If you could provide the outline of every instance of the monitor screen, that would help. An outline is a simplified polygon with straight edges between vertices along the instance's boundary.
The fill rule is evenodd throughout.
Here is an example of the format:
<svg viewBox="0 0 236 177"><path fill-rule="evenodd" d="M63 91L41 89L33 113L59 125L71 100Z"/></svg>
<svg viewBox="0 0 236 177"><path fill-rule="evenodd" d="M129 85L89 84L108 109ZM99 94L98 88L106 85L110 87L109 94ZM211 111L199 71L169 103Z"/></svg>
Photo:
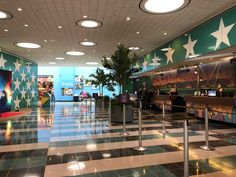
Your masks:
<svg viewBox="0 0 236 177"><path fill-rule="evenodd" d="M209 90L208 92L208 96L211 97L215 97L216 95L216 91L214 90Z"/></svg>

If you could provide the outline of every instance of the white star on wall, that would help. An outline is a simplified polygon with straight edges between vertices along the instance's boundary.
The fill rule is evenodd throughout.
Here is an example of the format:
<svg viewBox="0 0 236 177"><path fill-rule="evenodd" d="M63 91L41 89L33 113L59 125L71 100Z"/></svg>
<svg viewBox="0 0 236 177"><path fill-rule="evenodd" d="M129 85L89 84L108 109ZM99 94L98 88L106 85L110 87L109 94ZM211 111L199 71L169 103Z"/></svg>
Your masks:
<svg viewBox="0 0 236 177"><path fill-rule="evenodd" d="M26 67L27 71L27 73L30 73L31 68L29 63Z"/></svg>
<svg viewBox="0 0 236 177"><path fill-rule="evenodd" d="M13 82L15 86L15 90L18 89L19 89L20 82L19 81L17 77L16 81L13 81Z"/></svg>
<svg viewBox="0 0 236 177"><path fill-rule="evenodd" d="M146 70L147 70L147 66L148 62L144 60L143 65L143 69Z"/></svg>
<svg viewBox="0 0 236 177"><path fill-rule="evenodd" d="M195 55L194 51L194 47L197 41L197 40L192 41L190 34L188 38L188 43L182 46L187 50L186 53L186 57L187 59L190 54L192 55Z"/></svg>
<svg viewBox="0 0 236 177"><path fill-rule="evenodd" d="M219 28L218 30L210 34L213 36L217 39L216 43L215 50L219 47L221 43L225 43L226 45L230 46L229 40L228 38L228 34L235 24L232 24L226 27L224 24L224 22L222 18L221 17Z"/></svg>
<svg viewBox="0 0 236 177"><path fill-rule="evenodd" d="M153 65L153 67L156 67L160 65L161 64L157 62L162 60L160 58L156 56L156 53L155 56L152 60L154 62L149 65Z"/></svg>
<svg viewBox="0 0 236 177"><path fill-rule="evenodd" d="M32 82L35 82L35 79L36 77L33 73L31 77L32 78Z"/></svg>
<svg viewBox="0 0 236 177"><path fill-rule="evenodd" d="M28 82L26 84L28 90L30 90L31 84L31 83L28 79Z"/></svg>
<svg viewBox="0 0 236 177"><path fill-rule="evenodd" d="M25 81L26 77L26 73L25 75L24 70L21 74L22 81Z"/></svg>
<svg viewBox="0 0 236 177"><path fill-rule="evenodd" d="M14 62L15 67L15 71L20 71L20 68L21 64L20 64L18 59L17 59L15 64Z"/></svg>
<svg viewBox="0 0 236 177"><path fill-rule="evenodd" d="M27 105L28 108L30 105L31 99L29 98L26 99Z"/></svg>
<svg viewBox="0 0 236 177"><path fill-rule="evenodd" d="M14 100L15 108L16 110L18 108L19 110L20 106L20 99L19 101L18 97L17 95L16 100Z"/></svg>
<svg viewBox="0 0 236 177"><path fill-rule="evenodd" d="M4 69L6 61L3 57L3 54L1 52L0 63L0 67L3 67Z"/></svg>
<svg viewBox="0 0 236 177"><path fill-rule="evenodd" d="M173 54L175 50L175 49L170 48L170 47L169 45L168 50L165 54L167 58L167 63L166 64L168 64L170 62L174 63L173 62Z"/></svg>
<svg viewBox="0 0 236 177"><path fill-rule="evenodd" d="M21 90L22 99L25 98L26 94L26 92L23 87L23 90Z"/></svg>
<svg viewBox="0 0 236 177"><path fill-rule="evenodd" d="M32 92L32 98L36 97L35 96L35 90L32 90L31 94Z"/></svg>

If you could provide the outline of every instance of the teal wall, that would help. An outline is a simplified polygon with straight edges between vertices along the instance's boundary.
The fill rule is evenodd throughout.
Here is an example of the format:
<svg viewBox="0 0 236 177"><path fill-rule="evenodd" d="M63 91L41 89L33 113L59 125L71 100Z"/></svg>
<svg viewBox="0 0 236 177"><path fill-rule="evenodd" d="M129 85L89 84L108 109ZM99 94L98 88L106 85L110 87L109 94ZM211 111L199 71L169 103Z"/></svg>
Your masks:
<svg viewBox="0 0 236 177"><path fill-rule="evenodd" d="M188 32L169 42L157 48L151 52L138 59L137 66L143 67L141 72L148 71L177 63L181 62L185 60L190 60L194 56L200 56L206 54L232 46L236 45L236 6L217 16L198 26L194 28ZM168 56L168 51L163 51L160 49L164 49L169 47L169 58ZM144 66L146 63L146 67Z"/></svg>
<svg viewBox="0 0 236 177"><path fill-rule="evenodd" d="M73 96L63 96L62 93L62 88L73 88L74 90L73 94L79 94L82 90L92 95L92 93L101 93L101 89L94 89L90 86L86 86L81 90L76 90L75 87L75 80L74 80L76 75L81 76L85 79L92 79L88 76L91 74L96 72L97 67L39 67L38 75L49 75L53 76L54 84L54 91L55 97L57 101L73 101ZM111 97L113 93L118 94L118 87L115 88L117 89L113 92L108 91L105 87L104 92L103 94Z"/></svg>
<svg viewBox="0 0 236 177"><path fill-rule="evenodd" d="M38 100L37 81L37 64L28 61L23 58L16 55L7 53L8 52L1 51L0 54L0 69L6 70L8 71L12 71L12 110L14 110L17 108L23 108L32 107L36 105ZM19 107L18 105L19 102Z"/></svg>

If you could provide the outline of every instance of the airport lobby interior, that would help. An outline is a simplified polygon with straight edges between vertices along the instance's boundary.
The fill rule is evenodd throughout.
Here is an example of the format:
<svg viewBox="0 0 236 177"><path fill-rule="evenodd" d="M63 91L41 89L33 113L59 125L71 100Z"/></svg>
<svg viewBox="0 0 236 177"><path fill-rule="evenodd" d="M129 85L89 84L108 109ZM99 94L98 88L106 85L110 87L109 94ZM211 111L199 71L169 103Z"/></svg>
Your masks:
<svg viewBox="0 0 236 177"><path fill-rule="evenodd" d="M0 0L0 177L236 177L236 0L230 0Z"/></svg>

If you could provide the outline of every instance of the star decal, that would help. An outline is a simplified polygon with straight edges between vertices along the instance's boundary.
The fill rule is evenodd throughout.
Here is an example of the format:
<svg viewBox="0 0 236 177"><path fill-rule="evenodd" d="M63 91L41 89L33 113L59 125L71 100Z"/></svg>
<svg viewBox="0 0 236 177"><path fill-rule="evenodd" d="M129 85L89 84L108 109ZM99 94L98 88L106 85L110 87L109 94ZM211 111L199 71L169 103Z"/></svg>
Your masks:
<svg viewBox="0 0 236 177"><path fill-rule="evenodd" d="M33 90L31 91L32 95L32 98L36 97L35 96L35 90Z"/></svg>
<svg viewBox="0 0 236 177"><path fill-rule="evenodd" d="M217 39L216 42L215 50L222 44L220 43L224 43L229 46L230 46L230 43L228 38L228 34L235 24L232 24L228 26L225 26L224 23L223 19L221 17L219 28L218 30L210 34L213 36Z"/></svg>
<svg viewBox="0 0 236 177"><path fill-rule="evenodd" d="M19 101L18 97L17 95L16 100L14 100L15 108L16 110L18 108L19 110L20 106L20 99Z"/></svg>
<svg viewBox="0 0 236 177"><path fill-rule="evenodd" d="M22 98L21 96L22 99L25 98L26 94L26 92L23 87L23 90L21 92Z"/></svg>
<svg viewBox="0 0 236 177"><path fill-rule="evenodd" d="M155 56L152 60L154 62L149 65L153 65L153 67L156 67L160 65L161 64L157 62L161 60L160 58L156 56L156 53Z"/></svg>
<svg viewBox="0 0 236 177"><path fill-rule="evenodd" d="M15 71L20 71L20 68L21 64L20 64L18 59L17 59L15 64L14 62L15 67Z"/></svg>
<svg viewBox="0 0 236 177"><path fill-rule="evenodd" d="M28 79L28 82L26 84L28 90L30 90L31 84L31 83Z"/></svg>
<svg viewBox="0 0 236 177"><path fill-rule="evenodd" d="M143 65L143 69L146 70L147 70L147 66L148 62L144 60Z"/></svg>
<svg viewBox="0 0 236 177"><path fill-rule="evenodd" d="M30 105L31 99L29 98L26 99L27 105L28 108Z"/></svg>
<svg viewBox="0 0 236 177"><path fill-rule="evenodd" d="M190 54L192 55L195 55L194 51L194 47L197 41L197 40L192 41L190 34L188 38L188 43L182 46L187 50L186 53L186 57L187 59Z"/></svg>
<svg viewBox="0 0 236 177"><path fill-rule="evenodd" d="M21 74L21 80L24 81L26 80L26 73L25 75L24 70Z"/></svg>
<svg viewBox="0 0 236 177"><path fill-rule="evenodd" d="M17 77L16 81L13 81L15 86L15 90L18 89L19 89L20 82L19 81Z"/></svg>
<svg viewBox="0 0 236 177"><path fill-rule="evenodd" d="M6 61L3 57L3 54L1 52L0 63L0 67L4 68L5 66Z"/></svg>
<svg viewBox="0 0 236 177"><path fill-rule="evenodd" d="M30 73L31 68L29 63L26 67L27 71L27 73Z"/></svg>
<svg viewBox="0 0 236 177"><path fill-rule="evenodd" d="M166 64L170 63L169 62L173 63L173 54L175 50L175 49L170 48L170 47L169 45L168 50L165 54L167 58L167 63Z"/></svg>
<svg viewBox="0 0 236 177"><path fill-rule="evenodd" d="M31 77L32 78L32 82L34 82L36 77L33 73Z"/></svg>

